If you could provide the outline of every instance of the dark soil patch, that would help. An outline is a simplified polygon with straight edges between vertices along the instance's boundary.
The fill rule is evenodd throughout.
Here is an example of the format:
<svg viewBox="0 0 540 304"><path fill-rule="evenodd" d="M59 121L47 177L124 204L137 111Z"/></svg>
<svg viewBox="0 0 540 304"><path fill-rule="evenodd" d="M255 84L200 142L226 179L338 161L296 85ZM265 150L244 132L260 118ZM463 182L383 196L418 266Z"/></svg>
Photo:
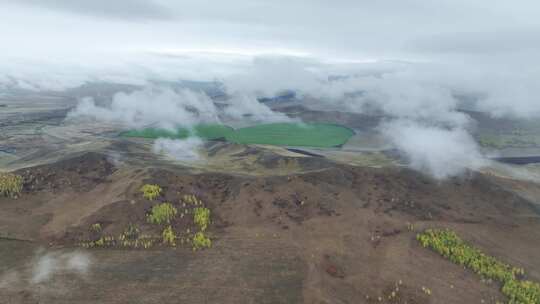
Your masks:
<svg viewBox="0 0 540 304"><path fill-rule="evenodd" d="M68 188L83 192L93 189L96 185L107 181L107 177L115 171L114 165L110 163L105 155L94 153L87 153L81 156L68 159L54 164L37 166L30 169L21 169L15 173L22 175L24 179L24 190L27 192L37 191L60 192L64 191Z"/></svg>

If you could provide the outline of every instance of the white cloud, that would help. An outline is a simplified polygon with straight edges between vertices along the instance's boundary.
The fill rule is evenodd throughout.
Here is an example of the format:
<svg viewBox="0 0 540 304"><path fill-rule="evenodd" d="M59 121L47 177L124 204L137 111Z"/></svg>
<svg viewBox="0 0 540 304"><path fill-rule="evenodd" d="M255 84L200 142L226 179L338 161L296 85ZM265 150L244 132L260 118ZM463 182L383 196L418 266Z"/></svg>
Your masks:
<svg viewBox="0 0 540 304"><path fill-rule="evenodd" d="M23 267L12 268L0 274L0 294L2 289L11 290L17 290L22 288L32 293L39 293L46 292L59 296L70 291L66 288L65 279L65 275L69 274L68 280L72 280L76 277L82 279L89 275L93 263L92 258L89 254L81 251L47 251L43 249L38 249L33 260Z"/></svg>
<svg viewBox="0 0 540 304"><path fill-rule="evenodd" d="M43 255L39 254L33 264L31 282L33 284L38 284L46 282L58 273L74 273L79 275L83 275L87 273L91 264L91 260L89 255L81 252L62 253L58 252L50 252Z"/></svg>
<svg viewBox="0 0 540 304"><path fill-rule="evenodd" d="M161 138L157 139L154 143L153 148L154 153L160 154L164 154L174 159L182 161L196 161L200 159L199 149L204 145L202 140L196 137L188 137L190 138L175 140L171 139Z"/></svg>
<svg viewBox="0 0 540 304"><path fill-rule="evenodd" d="M179 125L190 126L200 122L218 122L217 110L214 104L209 97L204 94L188 90L183 90L176 92L169 88L157 87L149 87L142 90L126 93L121 92L114 95L113 99L110 105L101 106L96 104L94 100L90 98L84 98L73 111L68 114L68 118L73 119L84 117L88 117L97 120L124 124L126 126L138 128L151 125L159 127L172 129Z"/></svg>
<svg viewBox="0 0 540 304"><path fill-rule="evenodd" d="M465 130L458 128L450 129L433 126L428 126L409 121L400 120L384 124L381 128L383 132L396 146L400 151L404 152L409 159L411 167L429 174L438 179L442 179L463 174L467 169L476 170L488 164L487 162L479 152L478 147L474 140Z"/></svg>
<svg viewBox="0 0 540 304"><path fill-rule="evenodd" d="M310 69L316 66L320 66L319 62L298 57L274 56L260 56L254 58L251 63L243 70L224 79L225 84L228 92L232 94L240 92L246 93L247 92L257 95L264 96L272 96L287 90L309 91L322 84L322 80L318 79L314 72Z"/></svg>
<svg viewBox="0 0 540 304"><path fill-rule="evenodd" d="M269 107L262 103L260 103L254 95L241 94L234 95L227 101L228 105L223 112L224 115L237 121L262 122L289 122L294 120L282 113L272 111Z"/></svg>

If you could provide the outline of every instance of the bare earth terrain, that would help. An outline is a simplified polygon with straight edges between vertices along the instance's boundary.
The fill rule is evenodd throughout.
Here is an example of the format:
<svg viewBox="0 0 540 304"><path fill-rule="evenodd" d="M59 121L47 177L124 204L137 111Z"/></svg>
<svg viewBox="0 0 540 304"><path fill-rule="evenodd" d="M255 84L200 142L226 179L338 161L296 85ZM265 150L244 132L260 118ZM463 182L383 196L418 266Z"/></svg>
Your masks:
<svg viewBox="0 0 540 304"><path fill-rule="evenodd" d="M540 207L531 201L538 198L536 184L508 180L490 175L471 173L469 177L439 182L407 169L356 167L345 165L321 166L314 157L303 159L298 168L312 168L283 174L249 175L194 171L184 167L156 162L145 166L136 163L114 162L106 154L86 153L54 163L17 170L24 178L24 193L17 199L0 198L0 261L0 303L493 303L504 300L496 283L483 282L477 275L449 262L418 244L415 238L417 232L429 227L450 227L469 242L503 261L524 268L529 279L540 281ZM138 188L145 183L158 184L164 189L160 199L180 206L182 195L195 194L212 210L212 221L209 230L213 243L210 249L194 251L188 246L169 247L159 244L147 249L110 247L87 249L80 248L80 241L92 237L89 228L93 223L102 223L104 234L117 235L131 222L148 234L157 233L144 217L154 203L143 198ZM39 247L54 252L82 251L90 254L92 262L87 273L80 275L60 271L43 283L30 283L30 272ZM397 285L399 290L392 300L387 299ZM509 190L521 187L521 196ZM423 288L429 288L431 294L424 293ZM178 230L188 227L176 224Z"/></svg>
<svg viewBox="0 0 540 304"><path fill-rule="evenodd" d="M355 129L356 134L344 147L333 149L288 149L284 147L207 142L200 152L201 159L185 163L152 153L152 141L120 138L118 125L65 119L77 96L44 96L3 97L0 101L0 170L14 172L24 177L23 193L17 198L0 197L0 303L314 303L505 303L499 283L487 281L418 244L416 234L428 228L451 228L472 245L506 263L525 269L525 279L540 281L540 190L538 165L516 166L497 164L481 172L470 172L464 177L438 181L403 166L402 160L381 137L375 127L382 118L335 112L320 112L297 106L276 106L282 113L308 121L341 123ZM211 248L194 251L184 238L195 230L191 214L176 218L170 225L180 236L176 247L161 243L162 227L147 222L147 215L158 202L169 202L184 214L186 195L196 195L211 212L211 222L207 232L213 242ZM137 233L157 240L147 249L119 245L118 238L130 227L137 227ZM164 190L154 202L143 198L140 188L145 184L157 184ZM90 247L104 237L115 238L114 242ZM490 119L479 117L485 127L484 132L492 131ZM86 256L87 262L68 258ZM511 134L516 126L505 124ZM91 228L99 223L99 232ZM60 265L66 259L69 267Z"/></svg>

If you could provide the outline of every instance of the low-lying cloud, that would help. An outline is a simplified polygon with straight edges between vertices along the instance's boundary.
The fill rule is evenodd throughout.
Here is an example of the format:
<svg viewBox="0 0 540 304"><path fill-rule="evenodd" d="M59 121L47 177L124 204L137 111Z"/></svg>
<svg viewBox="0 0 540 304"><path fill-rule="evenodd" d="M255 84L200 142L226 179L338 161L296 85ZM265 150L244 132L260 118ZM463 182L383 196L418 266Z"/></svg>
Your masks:
<svg viewBox="0 0 540 304"><path fill-rule="evenodd" d="M228 101L228 106L223 111L223 116L239 121L256 122L289 122L294 120L284 114L279 112L274 111L264 104L259 102L254 95L242 94L235 94Z"/></svg>
<svg viewBox="0 0 540 304"><path fill-rule="evenodd" d="M187 90L176 90L161 86L152 86L136 92L115 94L110 104L98 104L90 99L85 99L69 114L70 118L89 117L99 120L119 123L131 127L155 126L173 128L179 125L190 126L200 123L227 121L251 123L292 121L286 115L276 112L256 99L261 96L272 96L288 90L294 90L298 98L309 108L324 110L385 115L387 124L380 127L395 146L410 158L413 167L431 174L437 178L443 178L461 173L468 169L476 169L483 165L481 152L469 132L474 124L464 110L482 111L494 116L525 118L540 117L540 103L536 102L539 71L528 68L528 75L506 62L490 65L483 61L470 65L442 63L378 61L346 64L324 62L313 59L293 57L266 56L256 58L249 64L236 66L236 72L221 78L213 78L220 81L228 96L220 107L204 93ZM156 143L154 150L164 151L179 158L195 158L187 152L186 147L196 147L194 143L178 143L163 141ZM415 144L406 144L405 139Z"/></svg>
<svg viewBox="0 0 540 304"><path fill-rule="evenodd" d="M418 170L429 174L438 179L444 179L453 176L462 175L467 170L476 170L488 164L487 160L481 155L477 144L469 133L463 129L459 128L448 128L426 125L411 121L397 120L382 125L381 130L399 150L403 152L408 159L411 167Z"/></svg>
<svg viewBox="0 0 540 304"><path fill-rule="evenodd" d="M153 145L153 152L157 154L163 154L167 156L176 160L190 162L196 161L200 159L200 153L199 151L203 144L202 140L196 137L188 137L190 138L173 140L173 139L160 138L156 140Z"/></svg>
<svg viewBox="0 0 540 304"><path fill-rule="evenodd" d="M219 121L217 109L211 99L203 93L200 93L189 90L174 91L168 88L149 87L142 90L136 91L129 93L120 92L115 94L110 104L99 105L90 97L83 98L76 108L67 115L71 119L87 117L96 120L122 124L129 127L141 128L147 126L153 126L172 129L179 125L189 126L198 123L210 123Z"/></svg>
<svg viewBox="0 0 540 304"><path fill-rule="evenodd" d="M12 269L5 272L0 276L0 289L20 288L22 286L26 286L34 291L35 285L42 285L55 284L56 276L63 275L75 275L76 277L83 278L90 273L92 264L92 258L89 254L79 251L73 251L69 252L63 251L50 251L38 250L33 260L26 266L20 269ZM60 292L63 290L51 288L52 292Z"/></svg>
<svg viewBox="0 0 540 304"><path fill-rule="evenodd" d="M85 97L79 103L67 116L67 120L88 119L115 124L125 128L134 128L155 127L173 130L180 126L192 128L198 124L204 124L219 123L224 119L228 121L248 123L283 122L294 120L284 114L271 110L267 105L260 103L254 95L240 94L231 95L226 101L224 105L218 108L212 99L203 92L198 92L188 89L174 90L165 86L153 86L127 93L121 92L115 94L110 102L104 100L99 105L92 97ZM159 138L154 142L153 151L158 154L165 154L174 159L184 161L195 161L199 159L199 150L203 143L202 139L191 137L186 139L178 140Z"/></svg>
<svg viewBox="0 0 540 304"><path fill-rule="evenodd" d="M381 128L388 139L411 160L412 167L431 174L438 179L461 174L468 169L477 169L487 163L471 134L475 123L465 111L480 111L495 117L505 117L528 119L540 117L540 105L536 88L540 85L540 70L532 67L521 68L504 61L505 57L499 62L480 60L466 65L462 63L408 62L369 62L354 64L333 64L303 60L296 64L290 64L291 58L277 58L255 62L249 71L253 75L245 75L230 82L225 81L225 85L237 91L245 91L255 94L259 92L278 92L282 90L295 90L300 97L308 97L305 106L317 109L383 115L386 122ZM288 74L293 75L291 82L264 83L259 76L266 75L262 78L272 79ZM276 66L276 70L270 69L272 64ZM524 62L516 57L516 62Z"/></svg>
<svg viewBox="0 0 540 304"><path fill-rule="evenodd" d="M59 273L71 273L79 275L83 275L87 273L91 264L91 260L89 255L81 252L61 253L53 252L37 256L33 266L31 282L33 284L43 283L51 279L55 275Z"/></svg>
<svg viewBox="0 0 540 304"><path fill-rule="evenodd" d="M92 97L84 97L73 110L68 113L68 119L90 118L94 120L120 124L130 128L157 127L171 129L181 126L189 127L198 124L218 123L223 119L232 119L236 121L257 122L277 122L292 121L287 116L281 113L272 111L267 105L260 103L254 95L242 94L234 94L224 102L223 108L218 108L212 99L203 92L186 89L174 90L165 86L153 86L128 93L120 92L115 94L110 103L106 101L99 105Z"/></svg>
<svg viewBox="0 0 540 304"><path fill-rule="evenodd" d="M247 54L230 52L226 49L219 55L202 51L198 54L159 47L146 49L138 53L127 52L130 61L118 60L118 53L101 62L95 58L80 68L69 68L70 62L59 61L48 64L24 60L15 65L10 61L0 62L3 72L0 76L0 87L36 90L61 90L79 85L88 81L115 81L140 85L145 89L129 93L117 93L108 104L87 97L69 114L69 118L85 117L137 128L149 126L173 128L179 125L190 126L200 123L227 121L260 122L291 121L287 116L273 111L267 106L258 102L256 97L273 95L292 89L299 98L307 97L306 106L323 110L362 113L374 113L398 121L409 120L417 125L411 132L426 127L429 132L434 125L443 130L459 130L469 132L470 119L462 110L481 111L497 117L536 119L540 117L540 104L537 91L540 86L540 70L536 64L539 60L537 43L522 43L538 31L532 28L524 29L508 29L505 33L521 32L518 40L504 38L515 43L507 48L503 48L492 32L481 31L465 34L449 31L409 39L408 49L393 60L380 59L350 60L321 56L254 56ZM177 82L181 79L215 81L222 84L228 96L225 107L217 107L212 99L200 91L178 90L152 84L162 81ZM485 37L489 43L476 44L477 37ZM452 41L462 41L460 48L452 49ZM88 62L83 55L80 62Z"/></svg>

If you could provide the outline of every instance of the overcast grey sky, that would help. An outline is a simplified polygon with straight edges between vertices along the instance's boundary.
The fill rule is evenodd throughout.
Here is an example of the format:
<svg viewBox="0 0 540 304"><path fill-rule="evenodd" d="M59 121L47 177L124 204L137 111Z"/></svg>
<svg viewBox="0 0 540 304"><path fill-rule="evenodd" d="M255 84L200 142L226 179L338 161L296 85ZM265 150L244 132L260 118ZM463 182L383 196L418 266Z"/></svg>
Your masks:
<svg viewBox="0 0 540 304"><path fill-rule="evenodd" d="M273 0L184 1L178 0L0 0L0 84L8 82L24 87L29 83L35 87L59 89L94 80L141 83L150 78L163 80L196 79L202 80L225 79L236 88L270 93L280 89L294 87L326 96L339 96L345 90L360 90L366 86L365 82L346 81L321 91L318 80L332 74L367 75L391 70L396 71L384 82L387 92L396 89L395 83L408 88L403 82L412 82L423 89L427 83L445 89L487 96L480 106L498 113L518 112L522 115L540 112L536 91L540 77L540 3L534 0L507 1L499 0L379 0L375 1L359 0ZM293 59L279 60L260 59L269 56L288 56ZM416 103L421 97L414 100L400 103ZM229 78L243 71L243 76ZM421 94L409 92L413 96Z"/></svg>
<svg viewBox="0 0 540 304"><path fill-rule="evenodd" d="M393 70L378 89L390 92L398 87L416 86L425 90L427 84L442 89L487 96L478 106L497 113L518 112L522 115L540 112L540 102L536 99L540 75L540 2L533 0L508 1L498 0L376 0L339 0L335 1L309 0L268 1L264 0L195 1L163 0L0 0L0 51L0 83L23 79L43 88L61 89L90 80L106 80L142 84L146 78L169 80L188 79L225 79L235 89L268 92L294 87L326 96L337 96L347 90L360 90L369 84L364 81L346 81L320 89L319 80L331 74L365 74ZM391 104L421 104L418 92L407 91L415 98ZM285 60L260 60L261 56L290 56ZM445 102L441 94L434 94L440 97L434 102L453 105L456 101ZM432 97L434 89L420 91ZM244 76L229 78L243 70ZM18 85L25 86L25 82L19 81Z"/></svg>
<svg viewBox="0 0 540 304"><path fill-rule="evenodd" d="M356 60L389 58L396 59L429 59L434 56L459 54L476 55L540 50L540 3L533 0L508 1L496 0L440 0L436 1L418 0L380 0L376 1L356 0L327 1L313 0L264 1L260 0L199 1L147 0L92 0L0 0L0 17L3 25L0 29L2 52L6 55L33 55L38 51L75 56L79 53L103 51L134 52L149 50L166 50L170 52L186 50L203 50L248 53L276 53L302 55L308 54L319 58Z"/></svg>

